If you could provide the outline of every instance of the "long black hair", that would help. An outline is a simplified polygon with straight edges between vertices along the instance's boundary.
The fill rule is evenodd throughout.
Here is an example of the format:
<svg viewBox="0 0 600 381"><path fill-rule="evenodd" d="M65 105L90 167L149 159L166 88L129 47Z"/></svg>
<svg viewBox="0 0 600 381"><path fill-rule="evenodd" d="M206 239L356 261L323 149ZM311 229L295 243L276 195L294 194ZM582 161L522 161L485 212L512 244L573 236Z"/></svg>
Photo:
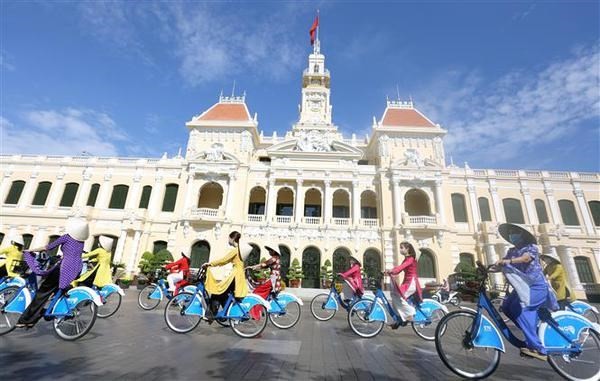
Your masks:
<svg viewBox="0 0 600 381"><path fill-rule="evenodd" d="M229 238L232 239L236 246L238 251L238 255L241 261L241 259L242 259L239 242L242 234L237 231L233 231L229 234Z"/></svg>
<svg viewBox="0 0 600 381"><path fill-rule="evenodd" d="M406 241L404 241L400 243L400 246L403 246L407 248L408 250L408 254L413 257L416 257L416 252L412 244Z"/></svg>

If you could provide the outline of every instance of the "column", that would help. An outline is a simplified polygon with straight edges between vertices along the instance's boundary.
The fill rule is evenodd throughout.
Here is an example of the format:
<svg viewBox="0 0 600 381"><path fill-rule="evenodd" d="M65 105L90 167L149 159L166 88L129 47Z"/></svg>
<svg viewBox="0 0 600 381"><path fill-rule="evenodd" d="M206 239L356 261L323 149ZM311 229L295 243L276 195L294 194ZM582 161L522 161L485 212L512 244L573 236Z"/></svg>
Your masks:
<svg viewBox="0 0 600 381"><path fill-rule="evenodd" d="M13 172L5 172L2 178L2 182L0 186L0 203L2 203L3 204L5 200L9 190L12 183L11 179L12 173Z"/></svg>
<svg viewBox="0 0 600 381"><path fill-rule="evenodd" d="M36 181L35 181L37 177L37 173L33 173L30 177L26 183L23 191L18 203L18 208L21 209L25 208L31 205L32 200L33 196L33 192L37 183Z"/></svg>
<svg viewBox="0 0 600 381"><path fill-rule="evenodd" d="M506 221L501 204L497 191L497 186L496 188L495 180L491 179L489 181L489 185L490 185L489 189L491 196L494 209L495 216L496 218L496 222L502 222Z"/></svg>
<svg viewBox="0 0 600 381"><path fill-rule="evenodd" d="M467 190L468 192L471 210L471 215L473 223L473 231L477 231L478 224L481 220L480 218L477 198L474 184L473 184L468 180Z"/></svg>
<svg viewBox="0 0 600 381"><path fill-rule="evenodd" d="M553 190L549 182L544 182L544 193L546 194L547 200L550 210L552 217L553 223L557 225L562 223L562 219L559 212L558 205L555 199L553 194Z"/></svg>
<svg viewBox="0 0 600 381"><path fill-rule="evenodd" d="M123 255L124 248L127 235L127 230L122 230L119 238L117 244L114 255L113 262L114 263L120 263L122 259Z"/></svg>
<svg viewBox="0 0 600 381"><path fill-rule="evenodd" d="M529 224L533 225L537 225L539 224L533 203L531 197L529 190L524 182L522 182L521 185L522 186L521 191L522 194L524 199L526 210L528 217Z"/></svg>
<svg viewBox="0 0 600 381"><path fill-rule="evenodd" d="M57 180L52 186L49 198L48 205L49 210L55 209L58 205L59 197L64 190L64 185L63 187L64 179L64 173L59 173L57 176Z"/></svg>
<svg viewBox="0 0 600 381"><path fill-rule="evenodd" d="M592 248L593 254L595 258L597 268L600 270L600 248Z"/></svg>
<svg viewBox="0 0 600 381"><path fill-rule="evenodd" d="M580 212L583 218L585 228L588 235L594 235L594 229L591 217L585 200L583 190L575 188L574 193L576 197L578 206L579 206ZM574 184L574 187L578 187L578 185Z"/></svg>
<svg viewBox="0 0 600 381"><path fill-rule="evenodd" d="M331 181L329 180L325 180L325 189L323 202L324 212L324 221L322 221L326 224L330 224L331 223L332 213L332 204L331 185Z"/></svg>
<svg viewBox="0 0 600 381"><path fill-rule="evenodd" d="M494 244L485 244L484 249L485 250L486 264L489 265L497 262L499 258L496 252ZM503 284L503 278L501 273L492 273L491 280L494 285L499 285Z"/></svg>
<svg viewBox="0 0 600 381"><path fill-rule="evenodd" d="M300 223L302 218L304 214L304 194L302 186L303 184L303 180L298 178L297 182L294 212L294 218L296 223Z"/></svg>
<svg viewBox="0 0 600 381"><path fill-rule="evenodd" d="M393 208L394 222L394 226L402 226L402 204L400 198L400 186L398 178L393 178L393 190L392 188L393 196Z"/></svg>
<svg viewBox="0 0 600 381"><path fill-rule="evenodd" d="M186 189L184 207L184 214L188 213L193 207L192 198L194 191L193 193L194 183L194 176L193 174L189 174L187 178L186 185Z"/></svg>
<svg viewBox="0 0 600 381"><path fill-rule="evenodd" d="M353 224L356 226L360 225L361 212L360 211L360 198L361 196L359 186L359 181L355 179L352 183L353 186L352 191L352 206Z"/></svg>
<svg viewBox="0 0 600 381"><path fill-rule="evenodd" d="M164 192L164 187L162 184L162 179L163 179L161 175L156 175L155 180L149 202L148 212L148 216L152 217L159 211L162 205L160 201L162 196Z"/></svg>
<svg viewBox="0 0 600 381"><path fill-rule="evenodd" d="M275 179L270 177L268 184L267 194L266 217L266 221L273 221L276 211L277 194L277 190L275 186Z"/></svg>
<svg viewBox="0 0 600 381"><path fill-rule="evenodd" d="M234 199L233 197L235 193L234 188L235 187L236 175L233 173L229 175L229 177L227 193L225 209L225 216L229 217L232 216L232 209L234 206Z"/></svg>
<svg viewBox="0 0 600 381"><path fill-rule="evenodd" d="M79 207L85 207L86 205L87 199L88 199L91 187L91 183L90 178L88 178L84 177L84 179L82 183L82 185L76 197L76 200L74 204L75 205Z"/></svg>
<svg viewBox="0 0 600 381"><path fill-rule="evenodd" d="M572 288L576 290L583 290L583 287L580 281L573 256L572 249L567 246L561 245L557 247L558 255L562 264L566 271L569 282Z"/></svg>
<svg viewBox="0 0 600 381"><path fill-rule="evenodd" d="M100 188L99 194L96 204L95 202L95 207L104 209L108 208L109 198L112 191L111 181L112 175L107 173L104 177L104 180Z"/></svg>
<svg viewBox="0 0 600 381"><path fill-rule="evenodd" d="M442 192L442 180L436 180L434 189L435 195L435 200L437 213L439 214L440 220L438 223L440 225L446 225L445 207Z"/></svg>
<svg viewBox="0 0 600 381"><path fill-rule="evenodd" d="M137 259L139 255L139 244L141 235L141 231L140 230L136 230L134 234L130 255L129 262L127 266L127 272L129 273L133 273L137 264Z"/></svg>
<svg viewBox="0 0 600 381"><path fill-rule="evenodd" d="M39 227L35 233L29 248L35 248L45 246L48 244L48 238L47 229L44 227Z"/></svg>
<svg viewBox="0 0 600 381"><path fill-rule="evenodd" d="M140 200L141 180L141 176L137 173L133 178L133 185L128 193L125 208L127 210L133 209L137 209L139 205Z"/></svg>

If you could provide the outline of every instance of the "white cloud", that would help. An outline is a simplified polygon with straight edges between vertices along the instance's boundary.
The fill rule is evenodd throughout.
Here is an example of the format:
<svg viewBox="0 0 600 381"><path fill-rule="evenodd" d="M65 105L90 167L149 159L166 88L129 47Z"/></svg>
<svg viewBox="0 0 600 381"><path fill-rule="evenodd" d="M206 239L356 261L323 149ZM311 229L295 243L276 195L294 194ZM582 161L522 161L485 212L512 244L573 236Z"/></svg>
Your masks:
<svg viewBox="0 0 600 381"><path fill-rule="evenodd" d="M598 68L600 61L600 51L598 46L576 49L570 57L547 65L538 71L522 70L509 73L494 81L488 82L477 72L470 73L451 71L435 78L427 88L415 98L422 101L416 106L432 119L448 129L449 133L445 141L448 152L470 161L499 164L526 152L531 153L533 147L540 147L578 133L586 122L592 121L597 135L600 124L600 74Z"/></svg>
<svg viewBox="0 0 600 381"><path fill-rule="evenodd" d="M0 115L0 153L5 154L39 154L78 155L85 151L93 155L102 156L118 156L119 151L113 142L123 142L128 141L127 135L118 128L116 124L109 115L91 110L70 108L61 111L51 110L34 110L25 112L22 117L22 122L17 125Z"/></svg>

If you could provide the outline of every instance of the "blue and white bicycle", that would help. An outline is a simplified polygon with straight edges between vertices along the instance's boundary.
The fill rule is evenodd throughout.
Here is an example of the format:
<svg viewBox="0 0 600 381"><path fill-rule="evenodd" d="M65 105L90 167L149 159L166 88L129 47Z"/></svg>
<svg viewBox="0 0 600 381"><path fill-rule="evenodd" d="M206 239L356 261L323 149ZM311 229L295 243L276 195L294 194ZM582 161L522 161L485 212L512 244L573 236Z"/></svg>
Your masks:
<svg viewBox="0 0 600 381"><path fill-rule="evenodd" d="M525 348L525 343L513 334L489 299L486 292L486 280L492 266L486 268L478 262L478 272L480 276L479 296L476 310L464 309L452 312L444 317L438 325L435 338L438 355L446 366L459 376L471 379L480 379L490 376L496 369L500 362L501 353L506 351L502 336L512 345L518 348ZM538 335L548 354L548 361L554 370L563 377L569 380L586 381L596 381L600 379L600 326L572 311L559 311L552 313L543 308L539 313L541 323L538 328Z"/></svg>
<svg viewBox="0 0 600 381"><path fill-rule="evenodd" d="M348 323L353 332L364 338L371 338L379 334L383 328L388 322L388 315L393 319L392 328L395 329L399 327L408 325L409 321L404 321L394 308L385 295L381 286L376 290L374 299L364 298L358 301L352 305L348 312ZM408 302L412 304L416 311L413 319L410 323L415 333L424 340L431 341L435 340L435 334L436 328L441 319L448 313L447 307L432 299L424 299L419 303L415 303L409 298ZM392 287L396 287L395 282L392 277Z"/></svg>
<svg viewBox="0 0 600 381"><path fill-rule="evenodd" d="M347 312L353 304L361 298L355 295L352 298L344 300L341 295L337 290L335 282L332 282L329 292L318 293L311 301L310 308L312 314L318 321L327 321L333 318L340 307L344 309ZM366 298L373 300L373 296L363 296Z"/></svg>
<svg viewBox="0 0 600 381"><path fill-rule="evenodd" d="M111 283L99 288L93 284L90 288L99 294L102 302L102 305L98 307L97 316L100 318L107 318L114 315L120 307L122 300L122 298L125 294L123 290L117 285ZM81 276L85 274L89 265L88 261L84 261L84 265L81 272ZM77 280L73 282L76 284L81 283Z"/></svg>
<svg viewBox="0 0 600 381"><path fill-rule="evenodd" d="M220 309L214 318L218 321L228 322L233 331L239 336L245 338L252 338L257 336L266 328L269 303L259 296L254 294L248 295L238 302L230 292L224 307ZM164 316L167 326L176 333L187 333L196 328L201 321L207 319L206 314L212 312L207 312L209 296L204 286L205 270L201 270L195 292L191 293L186 291L181 292L170 299L165 308ZM258 307L260 318L256 320L250 316L250 310L254 307Z"/></svg>
<svg viewBox="0 0 600 381"><path fill-rule="evenodd" d="M166 280L167 272L163 269L156 269L155 276L156 282L153 282L142 289L138 296L138 305L145 310L154 310L161 302L165 298L169 300L181 290L193 293L195 291L195 287L191 285L187 285L182 288L177 287L175 293L170 292L168 289L168 284Z"/></svg>

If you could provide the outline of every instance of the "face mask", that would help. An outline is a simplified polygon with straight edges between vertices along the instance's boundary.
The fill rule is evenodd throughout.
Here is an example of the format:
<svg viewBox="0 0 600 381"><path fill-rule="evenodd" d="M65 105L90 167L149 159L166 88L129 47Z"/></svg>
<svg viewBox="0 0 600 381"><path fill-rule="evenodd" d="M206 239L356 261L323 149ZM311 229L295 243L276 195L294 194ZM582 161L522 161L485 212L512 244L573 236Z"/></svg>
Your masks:
<svg viewBox="0 0 600 381"><path fill-rule="evenodd" d="M511 243L516 245L517 244L521 241L521 234L517 233L512 233L514 234L509 234L509 240Z"/></svg>

